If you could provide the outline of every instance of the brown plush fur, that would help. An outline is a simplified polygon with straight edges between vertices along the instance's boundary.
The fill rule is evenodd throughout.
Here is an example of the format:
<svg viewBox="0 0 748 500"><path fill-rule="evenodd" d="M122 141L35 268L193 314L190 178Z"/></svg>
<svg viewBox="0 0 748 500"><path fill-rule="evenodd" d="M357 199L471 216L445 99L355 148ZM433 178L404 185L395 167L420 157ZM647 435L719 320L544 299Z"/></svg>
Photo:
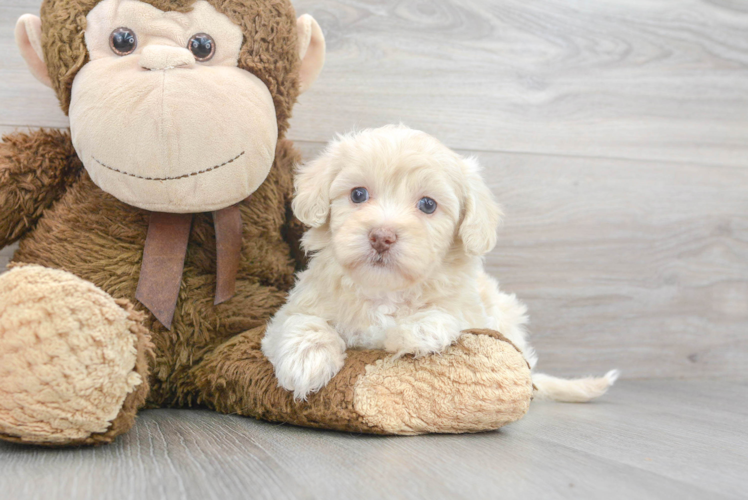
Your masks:
<svg viewBox="0 0 748 500"><path fill-rule="evenodd" d="M496 428L521 418L528 410L533 388L530 378L530 368L518 348L497 331L479 329L466 331L460 342L442 356L414 359L411 355L393 361L386 352L378 350L349 350L345 366L325 387L302 402L294 400L292 393L277 386L271 363L263 356L260 347L265 328L259 327L234 337L211 353L193 370L199 385L199 401L222 412L251 416L264 420L345 431L378 434L421 434L425 432L473 432ZM490 347L484 351L476 351L468 347L468 339L480 337L493 338L498 342L484 341ZM357 396L372 400L376 418L368 418L362 408L356 407ZM376 389L374 393L356 394L365 387ZM387 427L378 425L377 421L401 424ZM402 378L391 377L392 373L405 373ZM431 398L418 398L419 394L432 394ZM403 425L403 415L409 425ZM377 366L387 362L387 367Z"/></svg>
<svg viewBox="0 0 748 500"><path fill-rule="evenodd" d="M127 398L123 409L107 433L89 438L84 444L107 442L131 426L136 410L147 401L152 406L194 404L199 398L194 372L203 357L234 336L264 324L284 300L295 270L305 262L298 242L304 227L294 219L290 208L293 164L300 159L289 142L282 140L298 93L298 43L294 8L288 0L208 0L212 5L244 30L244 40L239 57L239 66L260 78L270 90L275 105L280 137L273 169L257 192L240 206L245 231L241 268L237 277L237 296L220 306L212 305L215 287L215 234L210 214L198 214L193 223L177 310L171 332L163 328L141 304L136 305L144 329L139 342L138 372L147 374L148 330L154 346L149 382ZM66 131L40 131L7 135L0 146L0 248L22 238L13 261L63 269L89 281L125 303L134 297L147 227L148 212L123 204L94 185L83 169ZM73 78L89 59L84 41L85 17L99 0L44 0L41 11L43 29L42 42L49 73L63 110L68 111ZM142 0L162 10L190 11L195 0Z"/></svg>
<svg viewBox="0 0 748 500"><path fill-rule="evenodd" d="M130 318L136 323L131 330L137 337L137 355L135 370L142 378L144 382L126 397L119 415L113 421L106 433L90 436L88 444L104 444L112 442L116 437L126 432L133 426L138 410L145 406L150 390L149 374L151 365L155 359L154 346L151 341L150 332L142 325L147 316L142 312L138 311L128 300L120 299L116 302L128 311Z"/></svg>
<svg viewBox="0 0 748 500"><path fill-rule="evenodd" d="M204 356L230 337L264 324L285 299L286 292L292 284L295 265L291 248L298 243L284 240L289 228L286 217L292 191L292 166L299 158L288 141L282 141L278 147L275 164L266 181L250 199L241 203L244 237L241 268L238 275L236 297L223 304L214 306L216 264L214 227L210 214L195 215L188 248L179 300L171 331L166 330L139 302L135 307L147 314L145 322L156 348L156 358L152 370L150 403L157 406L192 404L197 396L190 371ZM47 210L32 232L22 239L13 261L63 269L91 282L116 298L132 300L137 286L148 221L148 212L122 203L93 184L83 171L59 201Z"/></svg>
<svg viewBox="0 0 748 500"><path fill-rule="evenodd" d="M132 300L137 283L148 219L148 212L123 204L94 185L82 168L66 132L34 132L5 137L0 150L0 210L9 216L0 222L0 247L9 244L34 228L23 240L13 260L67 270L99 286L115 298ZM193 223L178 306L171 331L165 330L148 312L145 324L152 334L156 353L149 401L151 405L190 404L195 400L195 383L188 371L224 340L264 323L283 302L298 263L303 261L298 242L303 226L293 219L290 209L293 164L300 159L288 141L279 141L275 164L263 186L241 206L245 240L242 252L242 265L237 280L237 293L234 299L218 306L212 305L215 286L215 235L210 214L197 215ZM273 97L281 138L287 128L292 106L298 96L298 42L294 9L288 0L208 0L211 4L243 29L245 35L238 66L256 75L267 85ZM89 57L84 43L85 17L100 0L45 0L41 9L45 62L63 110L68 111L72 82ZM162 10L190 11L195 0L142 0Z"/></svg>
<svg viewBox="0 0 748 500"><path fill-rule="evenodd" d="M239 67L252 73L265 83L273 97L278 121L279 135L283 137L287 129L292 107L298 96L298 70L300 65L295 12L289 0L207 0L210 4L243 29L244 43L239 54ZM51 79L63 110L67 114L69 107L72 84L77 72L89 61L84 39L87 15L100 0L45 0L41 7L42 37L45 59ZM161 9L184 12L190 10L194 0L140 0Z"/></svg>
<svg viewBox="0 0 748 500"><path fill-rule="evenodd" d="M74 180L82 168L67 132L52 130L48 131L41 130L31 133L19 133L6 136L0 144L0 215L0 248L12 243L33 227L45 209L62 196L68 184Z"/></svg>
<svg viewBox="0 0 748 500"><path fill-rule="evenodd" d="M196 367L194 372L200 386L200 402L223 412L251 416L265 420L345 431L387 434L383 429L367 423L353 407L355 383L365 372L367 366L388 356L386 352L366 350L350 351L345 366L331 382L319 392L311 395L306 402L295 401L292 393L279 387L273 373L273 367L261 352L260 344L266 328L258 327L235 337L208 355L202 365Z"/></svg>

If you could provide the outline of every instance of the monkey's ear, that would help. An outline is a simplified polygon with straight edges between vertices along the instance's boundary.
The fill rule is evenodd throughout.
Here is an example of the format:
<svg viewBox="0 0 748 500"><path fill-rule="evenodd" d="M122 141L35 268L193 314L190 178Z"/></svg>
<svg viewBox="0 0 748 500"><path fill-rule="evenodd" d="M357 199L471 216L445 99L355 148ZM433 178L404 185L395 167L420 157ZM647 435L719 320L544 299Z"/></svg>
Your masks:
<svg viewBox="0 0 748 500"><path fill-rule="evenodd" d="M480 174L481 168L475 158L465 158L464 163L466 180L464 206L464 217L458 233L468 254L479 256L484 255L492 250L497 241L497 230L503 214L500 206L495 200L493 195Z"/></svg>
<svg viewBox="0 0 748 500"><path fill-rule="evenodd" d="M35 77L42 83L51 88L52 84L44 59L41 40L42 26L40 18L30 14L25 14L19 18L16 25L15 32L15 37L16 43L31 73Z"/></svg>
<svg viewBox="0 0 748 500"><path fill-rule="evenodd" d="M301 59L300 78L300 93L305 92L312 85L319 75L321 71L325 61L326 46L324 36L319 25L312 16L305 14L298 18L297 25L299 44L299 54Z"/></svg>

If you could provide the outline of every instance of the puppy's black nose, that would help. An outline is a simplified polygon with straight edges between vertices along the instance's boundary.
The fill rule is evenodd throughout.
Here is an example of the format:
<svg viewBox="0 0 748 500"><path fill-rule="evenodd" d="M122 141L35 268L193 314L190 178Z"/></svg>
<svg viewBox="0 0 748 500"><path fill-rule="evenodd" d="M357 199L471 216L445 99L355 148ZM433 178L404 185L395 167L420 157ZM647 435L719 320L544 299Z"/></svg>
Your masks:
<svg viewBox="0 0 748 500"><path fill-rule="evenodd" d="M379 254L386 253L397 240L397 236L395 232L389 229L380 228L372 230L369 234L369 240L372 248Z"/></svg>

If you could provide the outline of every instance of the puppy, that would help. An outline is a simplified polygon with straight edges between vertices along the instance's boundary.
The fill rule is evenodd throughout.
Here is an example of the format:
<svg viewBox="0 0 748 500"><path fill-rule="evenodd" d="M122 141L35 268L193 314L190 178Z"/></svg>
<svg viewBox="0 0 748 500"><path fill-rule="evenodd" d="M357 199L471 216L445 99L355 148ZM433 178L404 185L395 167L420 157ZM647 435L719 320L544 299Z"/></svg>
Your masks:
<svg viewBox="0 0 748 500"><path fill-rule="evenodd" d="M300 220L311 227L301 240L305 250L312 254L308 269L300 274L287 302L270 321L261 348L273 365L280 385L301 399L325 386L344 364L346 348L384 349L398 356L408 354L423 356L445 350L468 328L487 328L499 331L520 349L532 368L538 360L526 337L526 307L512 294L501 293L497 281L484 272L482 257L495 246L502 211L481 176L477 160L461 157L429 135L403 126L387 126L338 137L317 160L298 169L293 211ZM566 401L585 401L603 394L618 375L610 371L604 378L566 380L535 374L532 379L538 389L537 396Z"/></svg>

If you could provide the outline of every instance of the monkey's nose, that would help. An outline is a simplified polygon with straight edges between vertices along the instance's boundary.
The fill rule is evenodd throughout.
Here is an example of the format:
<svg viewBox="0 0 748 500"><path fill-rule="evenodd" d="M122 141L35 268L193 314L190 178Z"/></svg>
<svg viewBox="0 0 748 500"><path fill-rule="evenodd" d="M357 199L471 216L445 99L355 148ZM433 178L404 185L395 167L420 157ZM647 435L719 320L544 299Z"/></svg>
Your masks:
<svg viewBox="0 0 748 500"><path fill-rule="evenodd" d="M387 252L397 241L397 234L390 229L385 228L373 229L369 234L369 240L372 248L379 254Z"/></svg>
<svg viewBox="0 0 748 500"><path fill-rule="evenodd" d="M193 67L196 63L194 56L188 49L162 45L149 45L143 49L139 62L142 68L150 70L165 70L177 68L188 68Z"/></svg>

